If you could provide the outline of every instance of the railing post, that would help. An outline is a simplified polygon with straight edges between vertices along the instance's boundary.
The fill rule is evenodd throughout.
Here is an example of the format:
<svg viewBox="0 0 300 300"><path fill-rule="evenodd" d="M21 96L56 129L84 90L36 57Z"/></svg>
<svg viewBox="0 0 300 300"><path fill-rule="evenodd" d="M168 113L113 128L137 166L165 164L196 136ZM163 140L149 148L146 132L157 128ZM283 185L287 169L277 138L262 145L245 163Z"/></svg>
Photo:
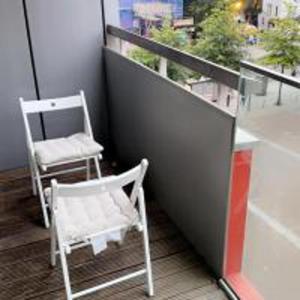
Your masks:
<svg viewBox="0 0 300 300"><path fill-rule="evenodd" d="M126 41L122 40L120 40L120 50L122 55L126 56L127 55L126 46Z"/></svg>
<svg viewBox="0 0 300 300"><path fill-rule="evenodd" d="M160 75L164 77L167 77L167 66L168 62L166 58L162 57L160 57L159 70Z"/></svg>
<svg viewBox="0 0 300 300"><path fill-rule="evenodd" d="M122 48L121 39L112 35L108 34L107 37L107 47L116 51L119 53L123 52L122 51Z"/></svg>

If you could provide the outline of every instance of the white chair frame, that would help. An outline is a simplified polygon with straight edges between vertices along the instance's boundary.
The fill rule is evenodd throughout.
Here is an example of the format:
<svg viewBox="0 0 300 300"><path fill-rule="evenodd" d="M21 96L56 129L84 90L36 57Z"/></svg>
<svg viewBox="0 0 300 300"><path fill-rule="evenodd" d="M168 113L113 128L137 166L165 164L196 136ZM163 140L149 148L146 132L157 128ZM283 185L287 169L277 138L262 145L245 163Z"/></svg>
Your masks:
<svg viewBox="0 0 300 300"><path fill-rule="evenodd" d="M148 162L145 158L140 165L118 176L111 176L96 180L75 184L58 184L55 179L52 180L51 205L52 214L51 229L51 264L54 268L56 264L56 256L60 255L61 264L66 292L67 300L72 300L89 294L122 282L146 274L147 292L148 296L153 296L154 292L150 252L146 213L144 195L142 184L143 179L148 166ZM58 205L59 197L75 197L94 195L123 187L134 182L133 188L129 199L134 207L138 200L139 214L139 222L133 225L143 232L143 237L145 261L145 268L126 275L91 288L86 289L76 293L72 293L70 278L68 268L66 255L71 253L71 251L91 244L91 239L120 229L128 229L128 226L121 226L102 231L95 234L86 236L82 241L65 241L62 232L58 218Z"/></svg>
<svg viewBox="0 0 300 300"><path fill-rule="evenodd" d="M47 209L48 205L45 200L44 190L43 188L42 179L56 176L62 174L86 170L86 176L88 181L90 178L90 160L94 160L96 169L97 177L101 179L101 173L99 161L102 159L102 155L90 157L86 157L78 159L70 160L46 166L39 166L38 161L37 163L34 147L34 143L28 118L29 114L39 113L62 110L70 109L78 107L82 107L84 120L84 132L93 139L93 134L84 93L81 89L79 95L61 98L27 101L22 98L19 99L25 127L26 143L28 151L29 163L31 175L33 195L37 195L38 191L41 204L45 227L49 229L49 218ZM75 163L76 162L85 161L86 165L82 167L68 168L64 170L53 172L48 172L48 168L62 165Z"/></svg>

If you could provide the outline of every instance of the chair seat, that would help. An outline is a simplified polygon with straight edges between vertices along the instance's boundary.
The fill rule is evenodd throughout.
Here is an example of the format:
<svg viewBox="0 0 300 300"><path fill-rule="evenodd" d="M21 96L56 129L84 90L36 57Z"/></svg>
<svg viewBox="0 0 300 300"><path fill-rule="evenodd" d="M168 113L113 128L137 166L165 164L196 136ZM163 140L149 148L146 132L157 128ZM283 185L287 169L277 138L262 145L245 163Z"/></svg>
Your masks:
<svg viewBox="0 0 300 300"><path fill-rule="evenodd" d="M122 226L126 227L136 225L139 220L138 212L126 194L121 188L110 193L106 192L92 196L78 197L73 197L57 198L57 205L61 205L57 209L57 217L56 219L61 228L63 237L65 242L76 241L81 241L90 235L94 235L102 231L108 231L111 229ZM48 202L50 199L51 189L47 188L45 192ZM107 243L109 240L109 235L107 235ZM111 240L113 240L113 235L111 235Z"/></svg>
<svg viewBox="0 0 300 300"><path fill-rule="evenodd" d="M74 160L82 159L98 155L104 149L101 145L96 142L90 137L84 133L77 133L68 137L67 137L35 142L34 146L36 158L40 166L48 166L66 162Z"/></svg>

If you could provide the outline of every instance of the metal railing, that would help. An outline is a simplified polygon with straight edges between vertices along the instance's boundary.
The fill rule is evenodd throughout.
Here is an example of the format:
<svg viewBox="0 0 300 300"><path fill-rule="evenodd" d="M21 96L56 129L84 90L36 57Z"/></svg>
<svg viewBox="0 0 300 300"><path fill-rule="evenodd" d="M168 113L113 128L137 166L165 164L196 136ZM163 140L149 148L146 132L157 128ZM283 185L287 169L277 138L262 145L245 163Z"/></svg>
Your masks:
<svg viewBox="0 0 300 300"><path fill-rule="evenodd" d="M300 88L300 80L294 77L288 76L284 74L282 74L276 71L251 63L247 61L242 61L240 64L241 68L243 68L252 71L256 73L283 83L291 86L296 88Z"/></svg>
<svg viewBox="0 0 300 300"><path fill-rule="evenodd" d="M240 73L201 58L195 56L174 48L166 45L138 35L117 27L108 24L107 29L107 34L119 39L133 44L150 51L160 56L179 64L214 80L236 90L239 88L239 83Z"/></svg>
<svg viewBox="0 0 300 300"><path fill-rule="evenodd" d="M125 41L140 47L160 56L163 60L170 60L196 72L215 81L242 93L241 86L249 84L249 80L251 83L251 87L253 90L257 90L261 89L261 83L247 76L241 76L240 72L235 71L199 57L192 55L188 53L150 39L136 34L112 25L107 25L108 44L114 44L114 49L116 46L116 40L118 40L117 45L122 53L122 41ZM242 61L240 64L241 68L249 70L266 77L270 78L297 88L300 88L300 81L293 77L285 75L267 68L256 65L247 61Z"/></svg>

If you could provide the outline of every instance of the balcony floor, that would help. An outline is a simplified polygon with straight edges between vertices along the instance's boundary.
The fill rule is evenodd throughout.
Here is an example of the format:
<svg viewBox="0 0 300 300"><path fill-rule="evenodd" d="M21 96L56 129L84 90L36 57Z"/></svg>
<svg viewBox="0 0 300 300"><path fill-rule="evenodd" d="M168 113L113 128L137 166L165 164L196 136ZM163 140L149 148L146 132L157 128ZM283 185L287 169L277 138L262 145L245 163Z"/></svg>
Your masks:
<svg viewBox="0 0 300 300"><path fill-rule="evenodd" d="M42 300L65 299L65 294L61 270L59 264L56 269L49 268L49 248L50 244L48 231L42 227L39 203L36 198L31 195L31 188L29 175L26 168L0 173L0 299L37 299ZM216 300L227 299L216 283L202 259L198 257L192 248L168 218L154 201L148 201L148 216L156 296L151 299L169 299L178 300L197 299L206 300L211 299ZM77 291L103 282L137 269L142 267L143 259L142 243L140 235L134 231L127 234L124 245L119 247L113 244L105 251L94 257L90 248L81 249L73 252L69 257L69 263L73 290ZM144 278L140 277L90 295L81 299L131 299L148 299L144 294ZM113 169L104 164L105 173L111 173ZM75 179L80 179L80 174L73 178L69 175L67 179L71 181Z"/></svg>

